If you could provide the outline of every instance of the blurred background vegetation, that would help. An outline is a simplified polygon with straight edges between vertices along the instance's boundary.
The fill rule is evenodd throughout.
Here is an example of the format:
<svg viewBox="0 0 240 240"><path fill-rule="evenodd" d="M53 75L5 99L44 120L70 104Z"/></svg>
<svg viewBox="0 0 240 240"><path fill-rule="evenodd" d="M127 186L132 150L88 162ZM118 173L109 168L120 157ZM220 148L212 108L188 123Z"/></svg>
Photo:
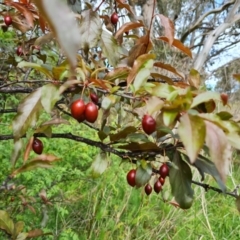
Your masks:
<svg viewBox="0 0 240 240"><path fill-rule="evenodd" d="M217 239L235 240L240 238L239 223L239 214L236 208L234 198L211 191L206 192L203 188L194 185L195 195L195 200L192 208L186 211L176 208L164 200L170 198L170 190L167 180L162 191L159 195L152 193L150 197L146 196L143 189L133 189L127 184L126 177L127 172L135 167L111 154L111 160L110 167L101 177L93 179L89 169L94 157L98 153L97 149L74 141L63 139L51 139L43 138L43 142L45 147L44 151L60 156L62 161L57 162L52 169L40 169L20 174L13 180L16 188L10 191L0 191L0 209L6 209L11 215L15 221L24 221L26 231L37 228L43 228L44 232L52 232L53 235L39 237L39 239L78 239L82 240L87 239L137 239L141 240L156 239ZM3 182L9 172L9 162L12 145L12 141L1 141L0 148L0 160L1 167L0 182ZM53 132L72 132L91 139L97 139L96 135L86 126L71 120L71 127L67 125L56 127ZM233 190L240 181L239 173L240 167L238 157L236 153L233 158L232 170L227 183L229 191ZM0 126L1 134L11 134L11 121L15 114L3 114L1 118ZM46 192L51 204L45 206L38 195L43 188ZM216 187L214 179L207 177L204 182ZM17 103L14 97L8 96L8 104L13 105ZM193 179L200 181L200 175L195 171ZM5 235L0 231L0 239L5 239ZM21 190L20 185L28 187ZM24 201L28 203L25 207Z"/></svg>
<svg viewBox="0 0 240 240"><path fill-rule="evenodd" d="M101 177L93 179L89 170L94 157L98 153L97 149L74 141L63 139L51 139L43 138L44 151L54 154L62 159L51 169L40 169L20 174L13 180L16 188L9 191L0 191L0 209L6 209L15 221L24 221L26 231L37 228L43 228L44 232L51 232L53 235L39 237L39 239L82 240L88 239L95 240L115 239L130 240L168 239L175 240L193 240L197 239L232 240L240 239L240 228L239 223L240 217L235 205L235 198L211 191L206 192L203 188L194 185L195 200L191 209L185 211L174 207L163 199L170 197L170 189L167 181L161 194L157 195L153 192L148 198L142 189L133 189L127 184L126 177L127 172L135 167L111 154L111 160L110 167ZM214 77L219 80L215 89L230 94L231 98L231 112L238 118L239 89L235 87L237 83L229 80L233 73L237 72L239 68L236 60L215 72ZM5 180L10 171L9 161L13 145L11 141L0 141L0 162L1 166L0 177L0 183ZM94 140L98 139L97 135L86 126L69 119L72 125L62 125L55 128L53 132L71 132ZM4 33L0 31L0 53L1 59L8 58L7 54L12 54L18 40L14 33L9 31ZM233 157L231 172L229 176L227 184L229 191L233 191L240 182L239 170L240 166L239 156L236 152ZM0 106L6 108L16 108L23 95L0 94ZM11 134L11 123L15 113L0 114L0 134ZM41 189L44 189L51 204L45 205L39 196ZM7 63L3 61L0 67L0 77L6 74L5 66L9 67ZM50 49L43 49L55 62L57 58ZM207 177L204 182L213 186L217 186L213 178ZM199 173L194 171L194 180L200 181ZM0 239L7 239L5 234L0 231ZM235 89L234 94L231 89ZM39 77L34 75L35 79Z"/></svg>

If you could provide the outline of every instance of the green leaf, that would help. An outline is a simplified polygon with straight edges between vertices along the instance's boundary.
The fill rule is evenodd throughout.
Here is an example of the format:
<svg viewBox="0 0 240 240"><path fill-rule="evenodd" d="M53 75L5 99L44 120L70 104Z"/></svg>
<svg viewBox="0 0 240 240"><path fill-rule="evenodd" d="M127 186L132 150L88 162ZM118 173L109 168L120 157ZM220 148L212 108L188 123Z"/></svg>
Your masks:
<svg viewBox="0 0 240 240"><path fill-rule="evenodd" d="M100 19L97 13L91 9L85 11L83 11L81 15L80 24L80 34L81 38L80 43L80 48L87 50L96 46L97 46L97 44L100 39L102 32L102 24Z"/></svg>
<svg viewBox="0 0 240 240"><path fill-rule="evenodd" d="M105 109L103 110L108 110L112 107L116 100L116 97L113 95L108 95L110 96L105 96L102 101L101 106L101 108Z"/></svg>
<svg viewBox="0 0 240 240"><path fill-rule="evenodd" d="M20 221L16 223L14 227L14 237L16 237L23 231L24 225L25 225L23 221Z"/></svg>
<svg viewBox="0 0 240 240"><path fill-rule="evenodd" d="M42 110L41 97L42 93L42 89L40 88L35 91L29 95L19 104L18 108L18 112L14 119L12 124L13 126L13 135L15 139L19 139L20 138L25 134L28 129L29 128L34 126L39 118L40 112Z"/></svg>
<svg viewBox="0 0 240 240"><path fill-rule="evenodd" d="M180 118L180 122L178 130L178 133L181 139L188 155L189 157L192 164L196 159L198 154L203 146L205 140L206 130L205 124L203 120L200 117L191 115L187 113Z"/></svg>
<svg viewBox="0 0 240 240"><path fill-rule="evenodd" d="M53 79L53 75L52 74L49 70L44 67L44 65L40 65L35 63L23 61L21 62L17 65L17 67L22 68L27 67L32 68L42 73L47 77L51 79Z"/></svg>
<svg viewBox="0 0 240 240"><path fill-rule="evenodd" d="M155 83L155 87L153 87L151 93L149 90L149 94L150 93L154 96L156 96L162 98L168 98L171 93L175 91L175 88L170 85L162 83Z"/></svg>
<svg viewBox="0 0 240 240"><path fill-rule="evenodd" d="M215 92L208 91L206 92L201 93L194 98L192 103L191 108L193 108L202 103L207 102L211 100L216 100L221 101L221 99L220 94Z"/></svg>
<svg viewBox="0 0 240 240"><path fill-rule="evenodd" d="M217 117L218 115L221 119L222 120L228 120L232 118L234 116L232 114L226 111L222 111L218 113L217 112Z"/></svg>
<svg viewBox="0 0 240 240"><path fill-rule="evenodd" d="M148 114L152 115L153 113L158 111L161 110L164 105L164 101L159 98L160 97L151 96L151 98L150 96L146 102L146 112L144 112L144 115L147 111ZM144 117L141 115L139 115L140 118Z"/></svg>
<svg viewBox="0 0 240 240"><path fill-rule="evenodd" d="M56 102L61 99L61 98L58 87L53 84L47 84L42 87L42 91L41 102L43 107L47 113L51 113L52 110Z"/></svg>
<svg viewBox="0 0 240 240"><path fill-rule="evenodd" d="M176 151L172 160L172 165L170 168L169 175L169 179L172 191L172 193L180 208L185 209L187 209L191 207L193 202L194 192L192 188L191 189L192 174L191 170L188 164L182 160L180 153Z"/></svg>
<svg viewBox="0 0 240 240"><path fill-rule="evenodd" d="M178 111L174 110L171 110L167 111L169 110L164 110L163 115L163 122L165 126L169 127L175 120L178 114Z"/></svg>
<svg viewBox="0 0 240 240"><path fill-rule="evenodd" d="M10 217L8 213L6 211L0 210L0 229L5 230L8 234L13 235L14 233L14 225L13 221Z"/></svg>
<svg viewBox="0 0 240 240"><path fill-rule="evenodd" d="M134 142L138 143L145 142L149 142L148 137L147 138L146 134L140 133L133 133L131 134L130 134L127 136L125 141L128 142Z"/></svg>
<svg viewBox="0 0 240 240"><path fill-rule="evenodd" d="M225 132L239 132L240 130L240 126L235 122L230 120L226 121L222 120L219 116L213 113L202 113L198 116L204 119L214 123L214 124L218 126Z"/></svg>
<svg viewBox="0 0 240 240"><path fill-rule="evenodd" d="M240 149L240 143L239 145L240 141L240 137L239 133L235 132L231 133L226 133L226 138L227 136L228 141L231 145L233 147L237 149Z"/></svg>
<svg viewBox="0 0 240 240"><path fill-rule="evenodd" d="M190 85L195 87L198 88L199 88L200 84L201 84L201 80L200 75L198 71L194 69L192 69L190 70L189 79Z"/></svg>
<svg viewBox="0 0 240 240"><path fill-rule="evenodd" d="M108 133L107 135L104 131L98 131L98 136L101 141L102 141L108 137Z"/></svg>
<svg viewBox="0 0 240 240"><path fill-rule="evenodd" d="M65 2L57 0L36 0L34 1L38 8L40 12L45 18L50 26L51 29L54 33L58 41L65 53L72 67L75 67L77 62L76 56L79 48L79 44L82 38L73 12L69 8ZM87 34L89 33L89 29Z"/></svg>
<svg viewBox="0 0 240 240"><path fill-rule="evenodd" d="M194 162L193 166L195 166L198 170L202 177L202 182L204 179L204 173L211 175L216 181L218 184L221 190L224 192L226 191L226 187L222 180L221 181L221 177L214 163L205 157L201 155L198 155L198 157L196 161ZM187 155L183 154L185 159L190 163L190 161Z"/></svg>
<svg viewBox="0 0 240 240"><path fill-rule="evenodd" d="M177 97L179 94L180 93L176 90L172 92L171 92L168 96L166 100L169 101L174 101Z"/></svg>
<svg viewBox="0 0 240 240"><path fill-rule="evenodd" d="M113 67L117 65L120 60L121 55L123 55L123 51L121 47L118 45L116 40L113 36L113 35L104 30L103 29L100 41L100 45L102 49L104 55L108 60L110 65L114 66Z"/></svg>
<svg viewBox="0 0 240 240"><path fill-rule="evenodd" d="M52 73L47 70L49 69L47 69L43 66L39 64L29 62L24 61L20 62L17 66L20 68L22 68L27 67L32 68L38 71L39 72L43 73L47 77L51 79L53 79L53 77Z"/></svg>
<svg viewBox="0 0 240 240"><path fill-rule="evenodd" d="M101 153L97 154L91 166L92 172L92 177L94 177L95 178L100 176L107 168L109 163L109 159L106 153Z"/></svg>
<svg viewBox="0 0 240 240"><path fill-rule="evenodd" d="M109 81L113 81L117 79L121 80L122 79L126 79L127 75L128 76L130 69L127 67L118 67L120 68L116 68L108 73L107 74L104 78L104 79Z"/></svg>
<svg viewBox="0 0 240 240"><path fill-rule="evenodd" d="M211 159L215 164L216 168L217 168L220 175L222 181L225 182L226 178L227 175L229 171L229 167L232 153L228 140L223 130L216 125L210 122L206 121L205 121L207 133L206 131L206 144L209 149Z"/></svg>
<svg viewBox="0 0 240 240"><path fill-rule="evenodd" d="M142 160L144 161L141 161L141 165L137 168L135 180L136 184L136 187L140 187L145 185L146 184L147 184L151 177L152 173L152 169L151 164L146 162L146 161Z"/></svg>
<svg viewBox="0 0 240 240"><path fill-rule="evenodd" d="M22 232L24 233L21 233L17 236L16 240L24 240L28 237L28 233Z"/></svg>
<svg viewBox="0 0 240 240"><path fill-rule="evenodd" d="M235 202L238 212L240 212L240 196L237 196Z"/></svg>
<svg viewBox="0 0 240 240"><path fill-rule="evenodd" d="M155 60L156 56L155 54L143 54L138 57L138 58L134 60L134 63L132 69L129 74L127 78L127 82L128 86L132 83L140 69L146 67L144 68L151 69L150 66L152 66L153 60L154 58Z"/></svg>
<svg viewBox="0 0 240 240"><path fill-rule="evenodd" d="M124 138L125 139L129 134L134 133L138 130L134 127L132 126L128 126L130 127L127 127L123 129L121 129L118 133L112 134L109 135L110 139L110 140L114 142Z"/></svg>
<svg viewBox="0 0 240 240"><path fill-rule="evenodd" d="M11 163L14 167L16 163L21 154L21 152L23 148L23 144L22 139L18 139L16 140L15 138L14 143L14 147L11 157Z"/></svg>
<svg viewBox="0 0 240 240"><path fill-rule="evenodd" d="M146 68L143 68L139 70L136 76L133 84L135 91L136 92L145 84L147 80L150 75L150 70Z"/></svg>

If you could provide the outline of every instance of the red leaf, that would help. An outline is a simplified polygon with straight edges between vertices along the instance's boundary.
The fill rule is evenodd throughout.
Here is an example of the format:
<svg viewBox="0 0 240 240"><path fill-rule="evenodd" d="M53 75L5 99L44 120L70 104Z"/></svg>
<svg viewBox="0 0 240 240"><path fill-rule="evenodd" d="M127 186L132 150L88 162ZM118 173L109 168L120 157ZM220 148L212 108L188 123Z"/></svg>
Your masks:
<svg viewBox="0 0 240 240"><path fill-rule="evenodd" d="M23 14L29 26L32 28L34 27L34 18L32 12L28 10L24 5L23 7L23 4L15 2L7 1L6 0L6 5L14 7L20 12L22 13L20 14Z"/></svg>
<svg viewBox="0 0 240 240"><path fill-rule="evenodd" d="M127 9L131 14L134 14L131 9L130 5L128 4L124 4L125 1L123 0L116 0L116 1L118 4L118 8L122 9L123 8Z"/></svg>
<svg viewBox="0 0 240 240"><path fill-rule="evenodd" d="M46 23L44 19L40 14L39 17L39 25L43 33L45 33Z"/></svg>
<svg viewBox="0 0 240 240"><path fill-rule="evenodd" d="M156 67L158 67L169 71L181 77L182 78L184 78L184 76L181 72L177 71L174 67L169 64L165 64L160 62L155 62L154 65Z"/></svg>
<svg viewBox="0 0 240 240"><path fill-rule="evenodd" d="M30 152L32 149L32 145L34 138L35 137L32 137L30 138L25 151L24 154L24 160L23 162L24 164L27 160L29 156Z"/></svg>
<svg viewBox="0 0 240 240"><path fill-rule="evenodd" d="M93 78L89 79L89 81L94 83L94 85L102 88L106 90L108 90L108 88L105 84L102 79L98 79Z"/></svg>
<svg viewBox="0 0 240 240"><path fill-rule="evenodd" d="M44 235L43 231L40 229L35 229L28 232L28 238L32 238L37 237Z"/></svg>
<svg viewBox="0 0 240 240"><path fill-rule="evenodd" d="M172 21L168 18L165 16L161 14L156 15L159 17L161 21L161 25L164 27L165 31L165 35L169 40L169 44L172 45L174 40L174 25Z"/></svg>
<svg viewBox="0 0 240 240"><path fill-rule="evenodd" d="M191 58L192 58L192 53L190 49L190 48L187 47L183 45L181 41L177 39L173 39L172 45L179 49L180 50ZM158 38L158 39L162 40L170 44L170 40L167 37L163 36Z"/></svg>
<svg viewBox="0 0 240 240"><path fill-rule="evenodd" d="M225 182L227 174L228 174L231 157L231 153L232 153L226 136L223 130L215 124L208 121L205 121L206 126L207 130L206 139L206 145L208 146L210 153L211 158L213 162L214 162L223 182Z"/></svg>
<svg viewBox="0 0 240 240"><path fill-rule="evenodd" d="M144 26L143 23L139 22L128 22L124 24L123 24L116 33L115 36L115 38L119 38L117 37L128 31L136 28L142 27Z"/></svg>
<svg viewBox="0 0 240 240"><path fill-rule="evenodd" d="M36 214L36 212L35 208L30 205L27 205L27 206L32 213Z"/></svg>

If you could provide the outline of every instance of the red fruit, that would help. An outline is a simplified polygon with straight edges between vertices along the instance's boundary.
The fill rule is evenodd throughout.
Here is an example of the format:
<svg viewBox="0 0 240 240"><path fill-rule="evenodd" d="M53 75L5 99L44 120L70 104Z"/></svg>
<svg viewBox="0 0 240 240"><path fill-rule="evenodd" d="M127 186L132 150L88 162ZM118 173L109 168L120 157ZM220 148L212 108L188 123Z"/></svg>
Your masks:
<svg viewBox="0 0 240 240"><path fill-rule="evenodd" d="M221 97L224 107L228 102L228 95L225 93L221 93L220 97Z"/></svg>
<svg viewBox="0 0 240 240"><path fill-rule="evenodd" d="M165 182L165 178L164 178L160 176L159 179L160 182L162 186L163 186Z"/></svg>
<svg viewBox="0 0 240 240"><path fill-rule="evenodd" d="M150 195L152 191L152 188L150 184L147 184L145 187L145 193L148 195Z"/></svg>
<svg viewBox="0 0 240 240"><path fill-rule="evenodd" d="M22 56L23 54L23 50L21 46L18 46L17 51L16 49L16 53L18 56Z"/></svg>
<svg viewBox="0 0 240 240"><path fill-rule="evenodd" d="M162 178L166 178L169 174L169 168L167 164L165 163L163 164L162 165L159 170L159 173Z"/></svg>
<svg viewBox="0 0 240 240"><path fill-rule="evenodd" d="M118 21L118 16L116 12L114 12L111 16L111 23L114 25L116 25Z"/></svg>
<svg viewBox="0 0 240 240"><path fill-rule="evenodd" d="M127 31L126 30L125 35L129 35L129 31Z"/></svg>
<svg viewBox="0 0 240 240"><path fill-rule="evenodd" d="M149 135L153 133L156 129L156 122L154 118L152 116L148 115L144 115L142 121L142 127L145 133Z"/></svg>
<svg viewBox="0 0 240 240"><path fill-rule="evenodd" d="M83 100L81 99L77 99L79 100L74 101L71 106L71 113L72 117L76 119L79 122L81 122L85 120L85 113L84 115L86 107L86 106Z"/></svg>
<svg viewBox="0 0 240 240"><path fill-rule="evenodd" d="M11 16L7 15L4 17L4 21L6 25L7 26L8 26L12 24L12 20Z"/></svg>
<svg viewBox="0 0 240 240"><path fill-rule="evenodd" d="M136 184L135 180L136 174L136 169L133 169L129 171L127 175L127 181L130 186L134 187Z"/></svg>
<svg viewBox="0 0 240 240"><path fill-rule="evenodd" d="M85 118L88 122L93 123L95 122L98 116L98 109L96 105L92 102L90 102L86 105L85 112Z"/></svg>
<svg viewBox="0 0 240 240"><path fill-rule="evenodd" d="M162 185L159 180L157 180L154 185L154 190L157 194L161 192L162 188Z"/></svg>
<svg viewBox="0 0 240 240"><path fill-rule="evenodd" d="M93 103L94 102L96 104L98 104L98 96L94 93L90 93L90 97Z"/></svg>
<svg viewBox="0 0 240 240"><path fill-rule="evenodd" d="M41 153L42 155L43 149L43 144L41 140L37 138L35 138L32 144L32 148L35 153L40 155Z"/></svg>

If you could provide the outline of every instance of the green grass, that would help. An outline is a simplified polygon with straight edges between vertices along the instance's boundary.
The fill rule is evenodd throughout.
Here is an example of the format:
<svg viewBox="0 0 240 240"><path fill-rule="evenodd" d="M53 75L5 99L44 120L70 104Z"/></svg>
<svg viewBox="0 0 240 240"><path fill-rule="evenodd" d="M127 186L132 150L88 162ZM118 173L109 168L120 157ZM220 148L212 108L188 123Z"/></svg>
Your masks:
<svg viewBox="0 0 240 240"><path fill-rule="evenodd" d="M111 155L111 165L102 176L96 179L91 179L89 169L95 155L99 152L96 148L80 143L64 139L43 139L44 151L58 156L63 159L56 163L53 169L39 169L21 174L14 179L15 185L24 185L28 188L20 193L16 191L0 192L0 209L7 209L15 221L25 221L25 231L40 227L43 219L42 212L42 203L38 195L41 189L45 189L53 205L47 205L48 220L43 228L45 232L51 232L55 235L55 239L66 240L71 239L80 240L89 239L96 240L114 239L133 240L166 239L177 240L214 239L218 240L222 239L233 240L240 239L239 214L235 206L235 198L211 191L206 192L202 187L194 186L195 193L195 200L191 209L185 211L176 208L167 202L172 200L168 180L164 186L162 194L157 195L153 193L147 198L142 188L138 189L132 188L126 183L126 174L133 166L127 162L123 162L115 156ZM10 171L9 161L12 145L12 141L2 141L0 146L1 156L0 160L1 166L0 178L2 182ZM53 130L57 132L73 132L81 136L96 139L96 133L79 124L72 126L61 126ZM240 182L239 170L240 167L238 157L234 156L233 170L227 182L230 191ZM28 208L22 208L20 195L34 197L35 201L31 204L37 214L32 213ZM205 181L211 185L217 186L215 182L211 177L207 177ZM199 174L194 171L194 179L199 181ZM54 239L50 235L38 239ZM4 134L10 133L11 129L6 127ZM10 202L11 196L15 196L15 200ZM20 159L18 166L22 164ZM167 201L163 202L163 196ZM31 157L35 156L31 152ZM0 239L4 237L0 234Z"/></svg>

